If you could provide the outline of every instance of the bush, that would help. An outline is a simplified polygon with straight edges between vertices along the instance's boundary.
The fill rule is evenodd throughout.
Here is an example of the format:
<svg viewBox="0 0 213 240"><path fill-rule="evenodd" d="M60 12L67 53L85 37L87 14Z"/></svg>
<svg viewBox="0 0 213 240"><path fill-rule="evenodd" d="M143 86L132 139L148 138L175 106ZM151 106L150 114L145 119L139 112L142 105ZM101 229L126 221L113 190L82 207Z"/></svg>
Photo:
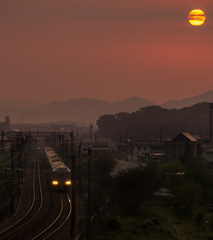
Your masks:
<svg viewBox="0 0 213 240"><path fill-rule="evenodd" d="M153 227L155 225L152 220L148 219L146 219L145 225L149 227Z"/></svg>
<svg viewBox="0 0 213 240"><path fill-rule="evenodd" d="M206 219L208 222L209 227L212 232L213 232L213 213L211 213L207 215Z"/></svg>
<svg viewBox="0 0 213 240"><path fill-rule="evenodd" d="M152 219L152 222L156 225L160 225L160 223L158 219Z"/></svg>
<svg viewBox="0 0 213 240"><path fill-rule="evenodd" d="M108 231L119 231L121 228L121 223L119 221L119 216L117 215L115 216L108 216L105 224L105 229Z"/></svg>
<svg viewBox="0 0 213 240"><path fill-rule="evenodd" d="M204 222L204 213L202 208L199 208L196 212L195 210L195 214L194 218L196 225L200 227Z"/></svg>
<svg viewBox="0 0 213 240"><path fill-rule="evenodd" d="M163 182L162 178L159 176L157 170L152 166L146 167L138 166L138 167L126 169L119 172L113 179L113 189L111 197L112 202L120 206L122 213L130 215L137 215L143 207L141 207L141 202L143 201L162 186Z"/></svg>

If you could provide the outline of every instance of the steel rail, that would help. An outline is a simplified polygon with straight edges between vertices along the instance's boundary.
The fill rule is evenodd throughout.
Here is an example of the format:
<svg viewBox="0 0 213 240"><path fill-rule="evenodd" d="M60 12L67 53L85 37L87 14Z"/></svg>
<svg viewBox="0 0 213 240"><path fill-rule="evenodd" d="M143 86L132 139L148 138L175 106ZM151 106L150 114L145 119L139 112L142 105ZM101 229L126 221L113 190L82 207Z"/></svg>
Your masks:
<svg viewBox="0 0 213 240"><path fill-rule="evenodd" d="M47 232L47 230L51 228L57 221L60 217L62 213L63 209L63 202L61 196L59 195L60 200L61 204L61 208L59 213L56 219L44 230L36 236L35 237L30 240L32 240L36 239L46 232Z"/></svg>
<svg viewBox="0 0 213 240"><path fill-rule="evenodd" d="M27 221L13 231L8 234L1 239L3 239L11 235L16 232L20 229L22 228L32 220L33 220L40 211L42 207L43 203L43 197L41 183L40 173L40 169L39 160L38 162L38 175L39 183L40 199L41 199L39 208L33 216ZM27 213L20 219L14 224L0 233L1 234L7 231L13 227L14 227L25 218L28 216L32 209L35 204L35 179L36 175L35 166L35 158L34 161L34 166L33 183L33 201L31 206Z"/></svg>
<svg viewBox="0 0 213 240"><path fill-rule="evenodd" d="M35 185L35 158L34 160L34 164L33 179L33 201L31 206L27 213L14 224L7 228L1 232L0 231L0 235L12 228L24 219L29 213L33 207L34 206L35 198L35 193L34 189ZM6 236L4 238L10 235L11 235L11 233Z"/></svg>
<svg viewBox="0 0 213 240"><path fill-rule="evenodd" d="M70 198L69 198L68 194L66 194L69 204L70 210L69 208L69 212L66 218L60 226L56 229L54 230L56 231L54 231L49 235L46 237L42 239L45 240L47 239L60 229L66 222L70 216L71 214L72 209L71 202Z"/></svg>

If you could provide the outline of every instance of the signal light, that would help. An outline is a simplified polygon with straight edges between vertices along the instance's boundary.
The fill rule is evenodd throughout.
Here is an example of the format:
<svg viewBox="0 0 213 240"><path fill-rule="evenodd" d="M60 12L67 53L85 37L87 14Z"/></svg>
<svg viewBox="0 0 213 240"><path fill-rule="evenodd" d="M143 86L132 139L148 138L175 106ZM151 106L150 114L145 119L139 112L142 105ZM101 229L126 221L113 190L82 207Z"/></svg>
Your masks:
<svg viewBox="0 0 213 240"><path fill-rule="evenodd" d="M59 183L57 181L53 181L52 183L53 185L57 185Z"/></svg>
<svg viewBox="0 0 213 240"><path fill-rule="evenodd" d="M71 181L66 181L66 185L71 185Z"/></svg>

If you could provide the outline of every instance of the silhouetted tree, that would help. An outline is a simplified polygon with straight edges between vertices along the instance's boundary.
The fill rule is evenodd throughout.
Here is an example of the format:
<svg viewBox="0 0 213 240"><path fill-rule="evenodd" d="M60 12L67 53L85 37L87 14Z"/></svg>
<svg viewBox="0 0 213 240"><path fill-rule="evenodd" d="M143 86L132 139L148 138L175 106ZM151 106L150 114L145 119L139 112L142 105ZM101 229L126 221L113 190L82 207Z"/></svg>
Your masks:
<svg viewBox="0 0 213 240"><path fill-rule="evenodd" d="M121 210L127 213L136 213L139 208L141 202L149 197L152 193L158 190L163 184L163 180L158 173L155 168L151 166L144 168L138 165L138 167L127 169L129 170L124 170L120 172L114 177L113 182L113 191L111 196L111 200L116 204L118 204L121 208Z"/></svg>

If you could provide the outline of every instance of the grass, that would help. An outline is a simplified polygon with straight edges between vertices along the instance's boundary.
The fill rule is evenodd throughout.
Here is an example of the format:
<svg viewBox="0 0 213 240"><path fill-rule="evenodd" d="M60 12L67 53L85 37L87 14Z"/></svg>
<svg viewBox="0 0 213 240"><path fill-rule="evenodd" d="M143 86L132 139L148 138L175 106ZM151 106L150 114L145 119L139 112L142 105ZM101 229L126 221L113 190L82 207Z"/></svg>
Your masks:
<svg viewBox="0 0 213 240"><path fill-rule="evenodd" d="M116 231L108 231L104 230L100 235L94 237L93 240L157 240L172 240L176 239L187 240L213 240L213 233L209 229L207 225L204 225L200 227L196 226L192 216L184 217L178 216L174 209L171 207L153 204L148 203L144 203L141 207L139 216L131 217L124 216L120 217L118 221L119 221L121 226L120 230ZM159 222L159 225L152 223L152 219L157 219L157 222Z"/></svg>
<svg viewBox="0 0 213 240"><path fill-rule="evenodd" d="M173 229L175 228L178 232L179 238L190 240L199 240L197 239L208 240L213 239L213 233L209 230L208 226L204 224L204 225L200 227L196 226L196 225L192 216L188 216L182 217L178 216L174 209L171 207L162 207L159 206L155 208L155 213L160 216L165 218L165 225L172 227Z"/></svg>
<svg viewBox="0 0 213 240"><path fill-rule="evenodd" d="M140 216L132 217L126 217L124 216L119 218L120 226L121 224L121 229L117 231L105 231L101 234L97 236L94 237L93 240L146 240L173 240L175 239L172 235L170 231L166 230L161 224L157 225L155 225L151 220L153 216L154 219L155 215L156 214L152 212L153 208L150 204L145 204L145 206L142 206L141 210L141 214ZM150 217L149 221L148 217Z"/></svg>

